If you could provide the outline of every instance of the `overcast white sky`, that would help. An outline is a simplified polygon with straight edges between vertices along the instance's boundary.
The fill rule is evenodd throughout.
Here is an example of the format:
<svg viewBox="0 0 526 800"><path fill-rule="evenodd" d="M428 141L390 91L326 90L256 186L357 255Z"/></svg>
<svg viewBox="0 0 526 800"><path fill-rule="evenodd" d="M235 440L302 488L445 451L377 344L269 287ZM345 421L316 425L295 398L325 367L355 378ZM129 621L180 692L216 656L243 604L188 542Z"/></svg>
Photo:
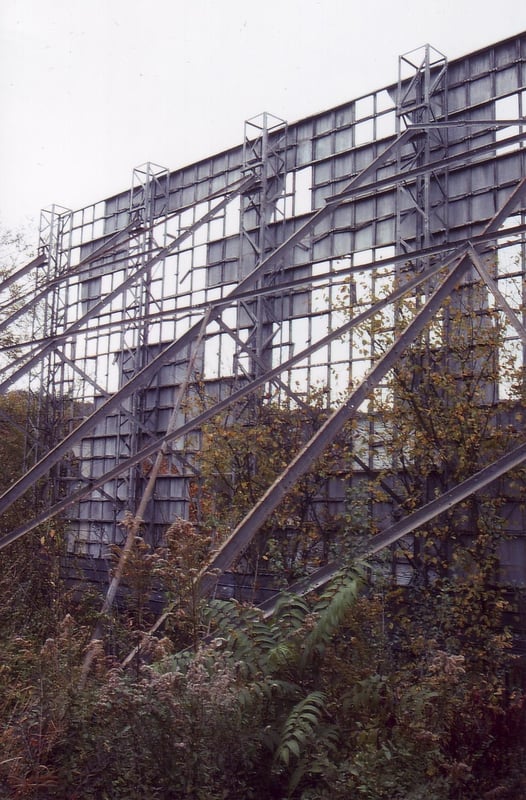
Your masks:
<svg viewBox="0 0 526 800"><path fill-rule="evenodd" d="M244 121L266 110L291 122L397 80L397 56L428 42L451 59L526 29L526 0L423 0L419 3L402 0L201 0L0 0L0 224L17 227L32 218L36 229L40 209L54 203L76 209L129 187L133 167L150 160L171 170L241 142Z"/></svg>

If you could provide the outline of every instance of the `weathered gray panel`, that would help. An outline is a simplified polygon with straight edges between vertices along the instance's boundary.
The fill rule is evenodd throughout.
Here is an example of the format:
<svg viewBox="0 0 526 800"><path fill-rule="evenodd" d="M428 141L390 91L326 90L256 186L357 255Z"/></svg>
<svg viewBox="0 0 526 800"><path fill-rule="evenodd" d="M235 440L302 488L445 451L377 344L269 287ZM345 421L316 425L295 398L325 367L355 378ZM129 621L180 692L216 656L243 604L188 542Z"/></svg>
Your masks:
<svg viewBox="0 0 526 800"><path fill-rule="evenodd" d="M372 248L374 241L374 233L373 226L369 225L368 227L358 230L355 234L355 239L354 244L355 250L359 251Z"/></svg>
<svg viewBox="0 0 526 800"><path fill-rule="evenodd" d="M517 90L517 68L515 65L507 69L500 71L495 74L496 90L497 95L503 95Z"/></svg>
<svg viewBox="0 0 526 800"><path fill-rule="evenodd" d="M472 82L469 86L469 96L471 104L475 104L487 102L489 98L493 97L492 75L487 75Z"/></svg>
<svg viewBox="0 0 526 800"><path fill-rule="evenodd" d="M377 223L376 230L376 246L388 245L393 242L395 235L395 220L392 218L387 220L383 220Z"/></svg>

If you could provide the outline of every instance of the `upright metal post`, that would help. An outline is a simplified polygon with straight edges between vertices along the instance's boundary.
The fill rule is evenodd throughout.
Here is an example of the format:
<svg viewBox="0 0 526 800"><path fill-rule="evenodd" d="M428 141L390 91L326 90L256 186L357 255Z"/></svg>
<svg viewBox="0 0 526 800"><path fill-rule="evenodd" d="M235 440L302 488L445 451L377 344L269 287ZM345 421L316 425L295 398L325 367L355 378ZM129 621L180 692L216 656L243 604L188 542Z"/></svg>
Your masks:
<svg viewBox="0 0 526 800"><path fill-rule="evenodd" d="M407 149L400 149L398 156L398 172L409 164L418 168L430 163L431 157L435 160L446 157L448 152L448 127L433 127L430 123L447 121L448 113L447 88L447 58L427 43L424 47L399 56L399 69L396 116L398 134L410 124L429 125L421 137L412 139ZM426 171L409 182L401 181L397 190L396 233L398 252L407 252L409 257L412 251L424 249L447 240L449 224L448 217L448 172L445 168L441 173ZM414 267L421 270L428 266L425 259L418 259Z"/></svg>
<svg viewBox="0 0 526 800"><path fill-rule="evenodd" d="M287 147L287 123L283 120L266 112L245 122L243 149L243 170L246 175L251 174L258 179L254 187L242 195L240 211L240 278L245 277L275 249L284 239L285 210L284 206ZM235 356L235 367L238 372L255 378L271 366L270 345L282 314L273 307L275 300L260 296L253 302L241 302L238 307L237 344ZM272 277L262 275L261 284L276 280L276 272Z"/></svg>
<svg viewBox="0 0 526 800"><path fill-rule="evenodd" d="M129 259L124 278L133 273L140 273L140 278L128 288L125 294L123 315L126 321L121 330L120 363L120 381L124 384L142 370L154 356L155 345L160 343L150 341L151 322L149 318L156 309L152 294L152 268L144 269L152 254L163 246L165 242L157 243L153 236L153 222L168 212L168 169L149 162L134 169L130 194L129 217L137 222L131 233L128 244ZM125 402L124 406L118 411L116 453L117 461L128 458L140 449L144 436L149 430L153 436L157 429L156 408L150 410L148 420L145 399L146 389L138 389ZM122 509L134 508L142 489L142 477L138 466L127 472L119 479L116 494L118 502L115 510L116 516Z"/></svg>
<svg viewBox="0 0 526 800"><path fill-rule="evenodd" d="M64 422L67 418L67 407L72 403L74 388L72 373L58 356L56 349L52 349L42 361L27 376L28 409L25 454L25 469L32 467L64 434ZM71 211L57 204L41 211L39 231L39 252L45 259L43 266L36 271L34 289L36 296L44 284L55 281L67 272L70 261ZM33 340L57 337L67 327L69 302L67 284L58 284L49 294L45 302L35 304L32 310L31 335ZM46 496L38 498L35 486L35 501L51 503L58 499L60 479L67 462L55 465L53 479L45 483ZM70 344L68 356L72 357L74 345Z"/></svg>

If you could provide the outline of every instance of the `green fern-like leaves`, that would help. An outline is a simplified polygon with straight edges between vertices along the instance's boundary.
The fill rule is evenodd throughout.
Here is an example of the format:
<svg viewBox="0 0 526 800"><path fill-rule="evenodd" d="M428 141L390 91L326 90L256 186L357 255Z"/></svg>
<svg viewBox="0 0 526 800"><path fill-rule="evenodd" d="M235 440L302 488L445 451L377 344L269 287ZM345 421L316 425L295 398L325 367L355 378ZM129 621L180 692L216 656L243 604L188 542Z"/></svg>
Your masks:
<svg viewBox="0 0 526 800"><path fill-rule="evenodd" d="M342 572L334 579L329 588L320 599L314 609L314 613L318 615L316 623L305 639L302 654L301 663L302 669L312 662L313 658L322 654L327 646L331 638L336 632L342 623L346 614L355 602L362 584L362 574L357 570L350 573Z"/></svg>
<svg viewBox="0 0 526 800"><path fill-rule="evenodd" d="M283 725L278 745L275 752L274 763L276 767L283 766L288 767L292 759L300 759L305 749L312 740L315 732L324 714L326 697L322 692L312 692L293 707Z"/></svg>

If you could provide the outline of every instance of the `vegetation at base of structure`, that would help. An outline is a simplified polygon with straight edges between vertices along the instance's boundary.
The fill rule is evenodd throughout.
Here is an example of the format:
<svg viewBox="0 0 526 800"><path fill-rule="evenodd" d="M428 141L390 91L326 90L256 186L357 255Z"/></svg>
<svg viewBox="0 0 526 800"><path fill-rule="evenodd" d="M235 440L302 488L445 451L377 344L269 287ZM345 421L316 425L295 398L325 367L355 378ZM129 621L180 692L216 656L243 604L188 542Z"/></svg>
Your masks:
<svg viewBox="0 0 526 800"><path fill-rule="evenodd" d="M255 608L232 601L208 601L204 617L210 633L197 649L174 652L172 638L154 638L145 660L128 672L105 654L99 641L89 645L97 650L88 683L79 691L78 680L86 632L69 615L39 650L19 637L8 656L8 697L3 694L0 736L0 797L72 800L172 798L267 798L298 800L358 797L385 800L426 797L440 800L517 799L526 789L525 759L526 703L520 689L503 680L501 669L510 655L504 648L499 668L473 666L467 654L442 650L433 639L415 640L412 653L393 646L386 621L386 601L366 577L371 572L366 565L339 573L326 591L311 600L285 595L270 620Z"/></svg>
<svg viewBox="0 0 526 800"><path fill-rule="evenodd" d="M409 350L358 420L287 498L238 568L259 571L262 562L279 584L309 570L338 555L343 567L327 587L305 598L285 593L269 618L249 603L201 598L194 583L213 551L326 417L327 411L317 399L310 408L250 402L250 426L239 408L231 420L217 419L204 429L203 485L195 488L195 520L172 522L162 548L154 550L139 535L126 566L127 600L104 619L104 639L90 639L99 606L65 591L59 578L64 539L59 525L22 538L0 552L0 799L20 800L349 800L515 800L526 795L526 672L505 623L515 596L502 582L502 557L514 519L523 514L525 473L520 469L406 537L385 555L358 559L370 536L423 503L444 492L513 446L523 430L524 396L518 382L515 397L494 403L488 388L514 383L514 364L492 358L503 340L499 320L481 298L479 313L472 316L461 295ZM24 448L21 437L6 430L0 441L5 489L16 476ZM147 597L159 581L167 593L163 627L151 634ZM348 484L346 509L338 519L325 504L325 483L335 479ZM378 355L389 346L388 320L376 319L360 334ZM357 477L349 474L348 451L363 442L377 455ZM4 533L34 511L22 501L2 521ZM26 399L15 393L2 398L3 409L16 419ZM415 312L407 302L397 309L397 325ZM446 324L450 343L447 358L437 343ZM85 680L81 676L88 650L91 668Z"/></svg>
<svg viewBox="0 0 526 800"><path fill-rule="evenodd" d="M518 681L513 680L514 659L506 636L495 637L499 608L485 624L493 636L492 659L481 659L463 630L472 620L453 617L457 642L446 645L421 632L424 616L407 616L397 588L381 581L369 564L344 569L317 597L283 596L274 614L266 620L256 608L231 601L212 600L184 606L180 591L208 550L194 526L182 521L174 523L158 565L166 580L172 580L172 615L162 635L142 635L139 657L125 670L98 640L89 644L89 627L69 615L53 623L44 618L41 631L3 631L0 708L0 797L39 800L181 798L260 798L300 800L358 797L385 800L426 797L438 800L517 799L526 790L526 702ZM86 645L93 649L92 669L86 685L78 687ZM125 627L128 614L122 612L119 623ZM442 618L434 624L438 636Z"/></svg>

